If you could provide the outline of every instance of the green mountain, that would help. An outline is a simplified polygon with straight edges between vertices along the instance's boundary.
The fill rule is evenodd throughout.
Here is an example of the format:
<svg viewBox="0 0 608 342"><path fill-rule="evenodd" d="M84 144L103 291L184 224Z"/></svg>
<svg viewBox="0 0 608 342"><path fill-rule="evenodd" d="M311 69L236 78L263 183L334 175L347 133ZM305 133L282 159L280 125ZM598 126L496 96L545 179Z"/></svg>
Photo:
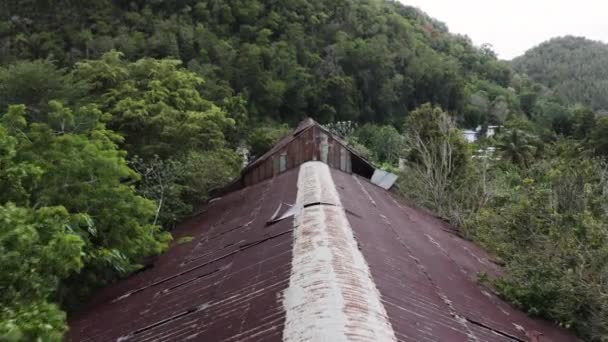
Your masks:
<svg viewBox="0 0 608 342"><path fill-rule="evenodd" d="M597 110L608 110L608 44L579 37L567 36L552 39L537 46L527 51L524 55L514 59L511 64L517 72L524 73L531 77L535 81L539 82L552 89L560 96L564 98L572 104L578 103L590 106Z"/></svg>
<svg viewBox="0 0 608 342"><path fill-rule="evenodd" d="M124 52L126 59L174 57L180 59L187 68L205 79L202 94L219 105L227 98L239 95L245 99L248 113L255 118L268 118L293 124L307 114L323 122L342 120L400 124L407 112L429 101L455 113L463 113L471 94L482 88L496 87L503 93L510 80L511 69L489 50L474 47L468 38L450 34L446 26L414 8L392 1L369 0L357 1L294 0L282 1L241 0L119 1L59 1L30 0L16 2L4 1L0 13L0 63L8 63L23 59L51 59L61 66L70 66L81 60L95 58L112 49ZM487 101L493 102L498 95L494 90ZM472 126L485 119L476 117Z"/></svg>

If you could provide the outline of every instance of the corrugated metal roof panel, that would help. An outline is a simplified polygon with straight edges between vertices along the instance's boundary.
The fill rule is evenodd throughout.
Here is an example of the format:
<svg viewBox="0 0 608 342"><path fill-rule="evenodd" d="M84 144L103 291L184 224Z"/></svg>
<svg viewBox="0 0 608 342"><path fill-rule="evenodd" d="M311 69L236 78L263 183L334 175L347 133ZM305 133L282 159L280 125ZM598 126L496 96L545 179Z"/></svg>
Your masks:
<svg viewBox="0 0 608 342"><path fill-rule="evenodd" d="M327 250L339 251L339 255L330 260L335 274L347 277L331 279L332 284L343 287L350 297L337 303L352 303L345 317L364 317L352 313L367 312L364 306L380 302L386 311L374 311L380 318L387 317L392 330L391 341L535 341L530 336L540 336L537 341L576 341L571 334L544 321L532 319L503 301L477 282L477 272L499 275L501 270L483 250L453 233L445 223L419 210L403 205L383 189L358 176L331 169L331 183L326 177L303 184L309 194L294 210L300 235L299 245L294 245L294 221L290 213L285 219L268 222L275 216L283 216L287 210L285 204L296 203L298 169L292 169L272 179L230 194L207 205L202 213L180 226L176 232L176 240L183 236L193 236L193 241L183 244L174 244L168 252L158 257L153 267L132 276L99 292L87 308L70 319L69 341L254 341L284 341L286 315L283 295L300 270L294 260L307 263L305 255L293 255L294 246L309 252L311 257L328 258ZM328 233L319 245L306 235L314 231ZM358 265L341 265L338 260L352 260ZM325 220L323 230L315 229L318 220ZM353 340L365 340L358 334L346 336ZM295 321L291 323L308 325L316 322ZM297 218L303 207L308 214ZM373 297L380 298L374 302L361 299ZM322 289L324 284L315 282L314 286ZM341 244L349 241L350 247Z"/></svg>
<svg viewBox="0 0 608 342"><path fill-rule="evenodd" d="M193 241L183 244L174 244L168 252L160 256L153 267L124 280L101 291L86 309L70 319L70 330L67 336L67 341L180 341L188 339L199 341L257 341L280 340L285 317L279 295L289 282L293 220L284 220L266 227L266 223L281 202L291 203L295 202L297 168L276 178L228 195L208 205L202 214L183 224L175 233L177 242L181 236L193 236Z"/></svg>
<svg viewBox="0 0 608 342"><path fill-rule="evenodd" d="M401 204L386 191L371 184L363 178L331 170L343 204L347 213L351 213L349 220L381 294L395 331L403 340L464 341L531 341L527 335L536 332L542 332L541 341L576 341L571 334L544 321L532 319L503 301L477 282L477 272L486 272L491 275L500 275L500 268L489 260L488 255L478 247L450 232L451 228L441 221L423 212Z"/></svg>

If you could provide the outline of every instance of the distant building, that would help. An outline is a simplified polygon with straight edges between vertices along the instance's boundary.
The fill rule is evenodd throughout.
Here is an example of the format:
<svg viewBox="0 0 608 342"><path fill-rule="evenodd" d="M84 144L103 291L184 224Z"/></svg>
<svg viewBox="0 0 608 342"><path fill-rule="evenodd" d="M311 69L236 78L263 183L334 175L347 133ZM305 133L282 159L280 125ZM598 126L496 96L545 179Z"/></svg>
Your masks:
<svg viewBox="0 0 608 342"><path fill-rule="evenodd" d="M477 140L477 136L478 132L474 130L463 130L462 132L463 136L468 143L473 143Z"/></svg>
<svg viewBox="0 0 608 342"><path fill-rule="evenodd" d="M485 147L487 148L479 149L474 153L473 158L484 159L489 159L487 158L496 159L494 160L500 159L496 154L496 148L494 147Z"/></svg>
<svg viewBox="0 0 608 342"><path fill-rule="evenodd" d="M484 134L483 131L482 126L478 126L475 130L462 130L461 132L465 140L469 143L473 143L477 141L480 136L486 137L488 138L493 136L497 133L501 126L495 125L491 125L493 126L488 126Z"/></svg>
<svg viewBox="0 0 608 342"><path fill-rule="evenodd" d="M500 128L502 126L495 125L493 126L488 126L485 137L491 137L495 135Z"/></svg>

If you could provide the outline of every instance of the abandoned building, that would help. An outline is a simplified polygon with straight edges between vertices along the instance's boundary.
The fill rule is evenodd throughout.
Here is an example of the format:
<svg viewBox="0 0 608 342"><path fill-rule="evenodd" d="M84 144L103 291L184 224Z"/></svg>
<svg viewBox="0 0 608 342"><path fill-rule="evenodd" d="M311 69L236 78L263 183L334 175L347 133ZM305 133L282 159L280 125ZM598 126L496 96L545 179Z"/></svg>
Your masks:
<svg viewBox="0 0 608 342"><path fill-rule="evenodd" d="M402 203L387 190L395 180L393 175L380 172L337 137L312 120L304 120L296 130L243 170L241 177L203 207L201 211L174 231L175 241L170 249L143 270L98 292L87 306L70 318L67 341L337 341L531 341L576 341L572 334L548 322L531 318L502 300L477 280L480 271L494 277L502 271L482 249L460 237L453 227L425 212Z"/></svg>

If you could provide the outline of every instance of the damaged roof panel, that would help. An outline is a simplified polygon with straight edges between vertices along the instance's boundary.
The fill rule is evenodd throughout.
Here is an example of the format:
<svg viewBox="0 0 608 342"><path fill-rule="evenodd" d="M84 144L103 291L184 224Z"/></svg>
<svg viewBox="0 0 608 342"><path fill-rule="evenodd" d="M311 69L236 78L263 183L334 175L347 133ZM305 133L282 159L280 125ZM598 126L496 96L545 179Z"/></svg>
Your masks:
<svg viewBox="0 0 608 342"><path fill-rule="evenodd" d="M371 178L372 183L377 185L386 190L389 190L394 184L398 178L398 176L394 174L380 169L376 169L373 174Z"/></svg>

